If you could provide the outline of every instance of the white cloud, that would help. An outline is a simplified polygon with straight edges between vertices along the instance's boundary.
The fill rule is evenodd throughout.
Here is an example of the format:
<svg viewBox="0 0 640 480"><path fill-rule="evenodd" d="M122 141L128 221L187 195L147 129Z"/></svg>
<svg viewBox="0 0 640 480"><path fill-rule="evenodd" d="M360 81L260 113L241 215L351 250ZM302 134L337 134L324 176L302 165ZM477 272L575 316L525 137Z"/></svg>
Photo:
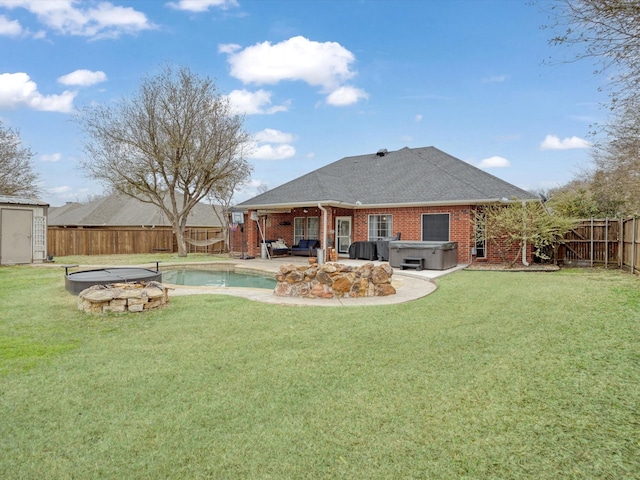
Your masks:
<svg viewBox="0 0 640 480"><path fill-rule="evenodd" d="M55 153L53 154L44 154L40 156L40 159L45 162L57 162L61 160L62 156L60 153Z"/></svg>
<svg viewBox="0 0 640 480"><path fill-rule="evenodd" d="M180 0L177 2L168 2L167 5L175 9L193 12L205 12L211 7L218 7L222 9L239 6L237 0Z"/></svg>
<svg viewBox="0 0 640 480"><path fill-rule="evenodd" d="M51 187L47 189L48 192L56 195L67 194L73 190L70 186L61 186L59 187Z"/></svg>
<svg viewBox="0 0 640 480"><path fill-rule="evenodd" d="M273 129L266 129L256 133L253 137L253 144L250 148L252 153L248 157L258 160L279 160L293 157L296 153L295 147L289 144L295 139L292 134Z"/></svg>
<svg viewBox="0 0 640 480"><path fill-rule="evenodd" d="M241 45L235 44L221 44L219 45L218 46L218 52L221 53L232 54L237 51L242 49Z"/></svg>
<svg viewBox="0 0 640 480"><path fill-rule="evenodd" d="M483 83L501 83L507 80L509 76L505 75L495 75L482 79Z"/></svg>
<svg viewBox="0 0 640 480"><path fill-rule="evenodd" d="M261 142L269 143L289 143L293 142L294 137L291 133L287 133L274 129L265 129L254 135L255 142L263 143Z"/></svg>
<svg viewBox="0 0 640 480"><path fill-rule="evenodd" d="M335 106L345 106L357 103L361 99L368 99L368 94L363 90L348 86L343 86L338 88L329 94L327 98L327 104Z"/></svg>
<svg viewBox="0 0 640 480"><path fill-rule="evenodd" d="M274 146L269 144L265 144L256 147L250 157L257 160L280 160L294 157L296 152L294 146L286 144Z"/></svg>
<svg viewBox="0 0 640 480"><path fill-rule="evenodd" d="M271 97L272 93L261 89L252 93L244 88L243 90L234 90L227 96L234 111L248 115L257 114L271 114L288 110L288 104L271 106Z"/></svg>
<svg viewBox="0 0 640 480"><path fill-rule="evenodd" d="M37 84L31 80L29 76L25 73L6 73L0 75L0 108L15 108L23 106L37 110L44 111L54 111L67 113L72 111L73 107L73 101L78 92L65 91L59 95L43 95L37 91Z"/></svg>
<svg viewBox="0 0 640 480"><path fill-rule="evenodd" d="M493 156L488 158L484 159L479 163L478 167L482 169L493 168L504 168L512 166L506 158L498 156Z"/></svg>
<svg viewBox="0 0 640 480"><path fill-rule="evenodd" d="M218 47L218 52L227 54L231 75L246 84L276 84L283 81L302 81L312 86L321 87L323 93L330 93L327 103L334 105L346 105L368 96L363 90L344 85L347 81L355 76L355 72L350 69L355 60L354 54L336 42L315 42L301 36L297 36L276 44L265 42L242 48L235 44L225 44Z"/></svg>
<svg viewBox="0 0 640 480"><path fill-rule="evenodd" d="M416 116L415 114L414 120L415 118L415 122L421 122L423 119L423 115L421 114L417 114Z"/></svg>
<svg viewBox="0 0 640 480"><path fill-rule="evenodd" d="M58 78L58 83L65 85L88 86L106 81L107 77L105 73L101 71L91 71L84 69L80 69Z"/></svg>
<svg viewBox="0 0 640 480"><path fill-rule="evenodd" d="M557 136L553 135L547 135L543 141L540 145L540 150L559 150L580 149L587 148L591 147L591 144L585 140L575 136L571 137L567 137L562 140Z"/></svg>
<svg viewBox="0 0 640 480"><path fill-rule="evenodd" d="M145 14L130 7L116 6L106 1L88 4L75 0L44 1L40 0L0 0L0 5L9 8L23 8L35 15L40 23L62 35L83 36L98 38L116 38L123 34L132 34L149 29L156 28L148 19Z"/></svg>
<svg viewBox="0 0 640 480"><path fill-rule="evenodd" d="M5 15L0 15L0 35L7 36L18 36L23 32L22 28L20 24L17 20L9 20Z"/></svg>

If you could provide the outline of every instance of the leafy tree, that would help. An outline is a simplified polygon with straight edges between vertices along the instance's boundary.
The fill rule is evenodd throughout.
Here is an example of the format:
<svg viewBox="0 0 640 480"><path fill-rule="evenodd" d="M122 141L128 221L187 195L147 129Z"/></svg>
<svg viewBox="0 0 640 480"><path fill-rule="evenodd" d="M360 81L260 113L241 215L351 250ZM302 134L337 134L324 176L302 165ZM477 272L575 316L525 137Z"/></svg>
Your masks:
<svg viewBox="0 0 640 480"><path fill-rule="evenodd" d="M547 211L541 202L521 202L515 200L508 204L498 204L486 206L482 209L475 212L475 221L484 227L476 229L476 241L485 241L493 246L503 262L512 268L522 257L523 250L527 244L531 244L537 257L547 260L551 258L550 249L555 252L559 244L563 242L564 236L575 224L575 220L559 215L554 215Z"/></svg>
<svg viewBox="0 0 640 480"><path fill-rule="evenodd" d="M185 230L189 214L195 205L209 194L228 185L232 178L249 175L251 168L245 157L245 149L250 137L243 129L243 117L233 113L226 97L219 93L213 80L197 76L185 67L175 69L167 65L158 75L144 79L136 95L129 99L123 99L112 106L103 105L87 108L76 119L90 140L85 145L86 158L80 164L89 177L96 179L116 191L155 205L163 211L172 225L177 239L179 256L187 256Z"/></svg>
<svg viewBox="0 0 640 480"><path fill-rule="evenodd" d="M594 189L593 180L593 173L588 173L586 177L576 179L561 187L552 190L548 192L549 200L546 205L554 214L571 218L582 219L605 217L614 217L619 208L613 201Z"/></svg>
<svg viewBox="0 0 640 480"><path fill-rule="evenodd" d="M18 132L9 128L5 128L0 120L0 194L5 195L13 195L29 197L37 197L41 193L36 183L38 178L32 167L32 159L34 155L29 148L21 146L21 140Z"/></svg>

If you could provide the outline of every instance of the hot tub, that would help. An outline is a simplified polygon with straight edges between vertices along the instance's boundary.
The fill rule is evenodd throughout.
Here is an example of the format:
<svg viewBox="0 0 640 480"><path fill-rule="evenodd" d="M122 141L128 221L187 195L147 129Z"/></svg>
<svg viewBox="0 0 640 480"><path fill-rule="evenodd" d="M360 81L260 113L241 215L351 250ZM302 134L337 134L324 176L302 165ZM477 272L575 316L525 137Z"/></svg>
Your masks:
<svg viewBox="0 0 640 480"><path fill-rule="evenodd" d="M457 242L439 242L417 241L391 241L389 244L389 262L392 267L397 268L410 268L434 270L443 270L455 267L457 264Z"/></svg>

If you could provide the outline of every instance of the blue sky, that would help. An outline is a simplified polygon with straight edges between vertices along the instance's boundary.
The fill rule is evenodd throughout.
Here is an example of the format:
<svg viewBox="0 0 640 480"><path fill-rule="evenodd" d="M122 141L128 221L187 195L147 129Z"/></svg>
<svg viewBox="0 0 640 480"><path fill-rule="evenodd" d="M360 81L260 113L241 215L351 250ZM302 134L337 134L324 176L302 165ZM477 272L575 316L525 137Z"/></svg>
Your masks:
<svg viewBox="0 0 640 480"><path fill-rule="evenodd" d="M250 183L236 193L236 202L253 197L260 188L272 188L343 157L409 147L434 146L522 188L540 190L562 185L590 164L590 124L604 120L604 94L597 91L602 79L595 76L589 62L563 62L571 52L547 45L551 32L540 27L550 21L543 9L524 0L413 0L278 0L197 0L149 1L0 0L0 118L6 126L19 130L23 143L34 151L34 168L41 178L42 199L54 206L100 194L103 187L84 177L77 167L84 139L72 115L84 106L133 97L144 77L158 73L165 63L188 67L199 75L214 78L219 88L246 117L246 129L256 139L251 160L254 170Z"/></svg>

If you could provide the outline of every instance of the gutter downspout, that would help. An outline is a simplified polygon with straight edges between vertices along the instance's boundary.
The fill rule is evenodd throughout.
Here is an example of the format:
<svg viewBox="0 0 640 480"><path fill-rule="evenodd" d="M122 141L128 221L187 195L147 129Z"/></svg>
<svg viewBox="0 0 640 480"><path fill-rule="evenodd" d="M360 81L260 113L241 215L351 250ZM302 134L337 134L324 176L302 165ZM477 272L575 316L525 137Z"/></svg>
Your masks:
<svg viewBox="0 0 640 480"><path fill-rule="evenodd" d="M326 253L328 236L327 232L328 222L328 213L326 209L322 206L320 202L318 202L318 207L323 213L323 241L322 245L324 250L325 250L325 254L322 257L322 263L326 263Z"/></svg>

